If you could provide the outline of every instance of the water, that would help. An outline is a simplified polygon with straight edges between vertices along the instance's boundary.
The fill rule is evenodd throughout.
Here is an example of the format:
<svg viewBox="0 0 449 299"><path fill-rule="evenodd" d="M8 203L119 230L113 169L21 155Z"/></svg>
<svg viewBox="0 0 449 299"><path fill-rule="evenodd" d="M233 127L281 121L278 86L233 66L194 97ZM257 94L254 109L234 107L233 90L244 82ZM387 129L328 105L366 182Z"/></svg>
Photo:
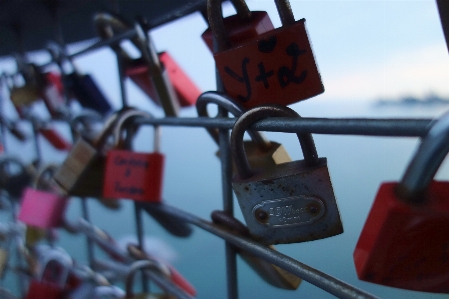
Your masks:
<svg viewBox="0 0 449 299"><path fill-rule="evenodd" d="M352 136L314 135L319 155L327 158L329 170L337 199L345 231L342 235L318 241L276 246L279 251L330 275L384 298L441 298L444 296L400 290L359 281L356 276L352 255L357 240L379 185L383 181L399 180L418 145L418 138L391 138ZM217 147L204 129L163 127L162 151L166 154L164 199L167 203L210 220L210 211L222 208L220 168L219 161L215 155ZM144 234L161 239L176 251L177 257L173 264L198 289L198 298L226 298L225 262L224 257L224 241L197 228L188 239L172 237L149 216L144 216ZM355 103L316 101L311 100L294 105L294 109L304 117L434 117L442 114L449 107L417 108L375 108L368 102ZM240 298L335 298L305 281L297 291L283 291L267 285L239 258L238 263L238 281ZM107 210L94 200L88 200L92 221L118 239L135 233L134 211L131 201L122 200L123 208L119 211ZM70 235L60 230L60 244L80 263L86 262L86 245L83 237ZM270 139L283 144L293 159L301 159L300 147L292 134L282 133L266 133ZM143 128L135 144L136 150L149 151L152 146L151 129ZM81 215L80 202L75 197L70 203L66 218L75 220ZM449 179L448 164L444 162L437 175L439 179ZM49 155L48 160L60 161L64 155ZM243 220L236 199L235 208L237 217ZM9 275L4 283L11 286L14 280ZM185 112L185 116L196 116L194 109ZM5 220L6 216L3 212L0 219Z"/></svg>

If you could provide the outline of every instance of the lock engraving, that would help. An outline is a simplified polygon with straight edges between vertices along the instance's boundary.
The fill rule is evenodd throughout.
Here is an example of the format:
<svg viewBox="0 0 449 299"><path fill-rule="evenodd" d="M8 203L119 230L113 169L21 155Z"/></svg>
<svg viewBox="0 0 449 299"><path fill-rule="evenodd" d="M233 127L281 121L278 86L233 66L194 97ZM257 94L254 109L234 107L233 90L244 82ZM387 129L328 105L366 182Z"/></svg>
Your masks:
<svg viewBox="0 0 449 299"><path fill-rule="evenodd" d="M310 224L321 218L325 212L325 207L322 201L316 197L299 195L275 200L266 200L253 207L253 215L256 221L262 224L275 228L279 228L283 227Z"/></svg>

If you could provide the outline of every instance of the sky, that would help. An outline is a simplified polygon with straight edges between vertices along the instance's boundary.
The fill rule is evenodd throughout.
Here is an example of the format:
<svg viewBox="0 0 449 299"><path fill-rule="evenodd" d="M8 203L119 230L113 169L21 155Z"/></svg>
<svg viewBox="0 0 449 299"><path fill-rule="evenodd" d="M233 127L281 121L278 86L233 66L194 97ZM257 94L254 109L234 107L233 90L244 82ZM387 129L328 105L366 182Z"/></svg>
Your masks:
<svg viewBox="0 0 449 299"><path fill-rule="evenodd" d="M306 26L325 89L323 93L312 100L370 101L382 98L396 98L409 95L420 97L433 93L448 97L449 59L435 1L429 0L376 1L362 0L337 0L305 1L295 0L290 2L296 19L306 18ZM150 34L158 51L167 51L192 78L202 91L215 90L213 57L200 37L207 25L201 15L196 13L152 30ZM82 72L92 74L108 96L116 105L120 105L117 77L116 59L111 49L106 48L77 58L75 62ZM275 27L280 27L281 23L273 2L269 0L247 0L250 9L267 11ZM140 105L148 102L145 95L132 84L127 83L130 99ZM46 62L50 58L46 55L30 55L30 60ZM234 14L233 6L228 3L224 7L224 15ZM14 64L4 60L0 64L5 69L14 70ZM69 47L72 52L87 45L83 43ZM129 49L128 44L123 42L124 49ZM130 54L137 54L131 49Z"/></svg>

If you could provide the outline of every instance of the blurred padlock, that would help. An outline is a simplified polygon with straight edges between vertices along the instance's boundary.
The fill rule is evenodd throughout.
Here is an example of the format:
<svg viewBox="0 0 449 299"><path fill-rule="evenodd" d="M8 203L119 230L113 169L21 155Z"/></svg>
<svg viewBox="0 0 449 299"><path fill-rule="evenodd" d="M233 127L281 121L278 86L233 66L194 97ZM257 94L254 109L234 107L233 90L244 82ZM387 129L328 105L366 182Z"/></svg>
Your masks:
<svg viewBox="0 0 449 299"><path fill-rule="evenodd" d="M131 265L130 270L127 276L125 286L126 293L125 298L134 299L150 298L165 299L174 299L178 297L172 295L166 294L134 294L132 290L134 282L134 277L138 271L143 270L152 270L157 272L166 277L169 277L170 273L168 269L161 264L154 261L145 260L141 260L135 262Z"/></svg>
<svg viewBox="0 0 449 299"><path fill-rule="evenodd" d="M59 227L62 225L68 201L68 199L52 190L50 182L57 167L56 165L48 165L37 175L36 179L35 188L26 188L23 194L19 212L17 219L28 225L43 229L49 229Z"/></svg>
<svg viewBox="0 0 449 299"><path fill-rule="evenodd" d="M272 105L254 108L241 115L235 123L231 136L231 151L237 166L237 173L232 180L232 186L237 198L250 233L255 240L268 245L272 244L302 242L320 239L337 235L342 233L343 229L327 166L327 159L318 157L313 139L311 134L297 134L304 156L304 160L290 162L263 169L253 169L249 166L242 140L246 129L256 121L269 117L300 117L296 112L286 107Z"/></svg>
<svg viewBox="0 0 449 299"><path fill-rule="evenodd" d="M67 54L64 48L60 45L56 43L49 43L48 49L54 60L60 62L62 67L63 61L67 61L71 66L72 70L67 73L62 69L61 70L63 83L69 97L73 97L85 108L94 110L104 116L110 113L113 109L109 101L99 87L92 76L88 74L81 74L72 59Z"/></svg>
<svg viewBox="0 0 449 299"><path fill-rule="evenodd" d="M44 74L45 83L42 87L41 92L41 96L50 114L54 118L63 118L68 113L65 101L61 75L54 72L48 72Z"/></svg>
<svg viewBox="0 0 449 299"><path fill-rule="evenodd" d="M134 258L138 260L145 260L164 264L170 272L169 275L170 280L179 287L187 293L192 296L196 296L196 290L192 284L183 276L172 266L167 264L160 261L154 257L141 250L137 245L129 244L127 246L128 253Z"/></svg>
<svg viewBox="0 0 449 299"><path fill-rule="evenodd" d="M154 126L154 142L153 151L149 153L135 152L129 149L112 149L108 151L106 161L105 175L103 189L103 194L105 198L129 199L148 202L162 202L162 193L163 175L165 156L160 153L160 126ZM142 111L134 110L136 111L129 110L121 119L121 125L117 124L115 127L115 135L120 136L125 126L133 125L129 123L133 118L140 117L153 118L150 114Z"/></svg>
<svg viewBox="0 0 449 299"><path fill-rule="evenodd" d="M263 133L251 130L247 131L252 139L251 141L244 141L244 146L247 157L251 167L263 168L271 167L275 165L292 161L290 157L283 146L279 143L267 140ZM198 116L203 117L209 117L207 110L207 106L209 103L213 103L231 113L236 117L238 117L244 112L244 108L239 104L224 94L210 91L202 94L198 99L196 105ZM219 129L208 128L206 129L218 146L219 144ZM233 161L233 172L236 173L236 168L235 161Z"/></svg>
<svg viewBox="0 0 449 299"><path fill-rule="evenodd" d="M274 27L266 11L250 11L245 1L243 0L230 0L236 10L237 14L223 18L223 23L224 29L227 33L227 36L231 45L238 45L269 31L274 30ZM214 37L211 28L209 28L202 34L202 38L212 53L215 52L213 48L213 39ZM213 12L208 9L208 14ZM213 3L209 3L208 5L213 5ZM221 12L219 16L221 19Z"/></svg>
<svg viewBox="0 0 449 299"><path fill-rule="evenodd" d="M116 46L114 49L124 62L125 75L127 76L148 95L153 102L164 109L166 116L178 116L180 107L192 106L201 92L193 81L188 76L171 56L168 52L164 52L157 54L150 38L145 32L141 25L136 25L137 38L130 39L141 52L141 57L137 59L133 59L122 49ZM104 13L96 15L95 19L99 33L104 38L111 38L114 31L125 31L131 28L126 22L114 16Z"/></svg>
<svg viewBox="0 0 449 299"><path fill-rule="evenodd" d="M26 166L18 159L11 157L6 156L2 156L0 159L0 188L6 190L12 197L16 198L20 197L23 191L31 182L32 178L31 174Z"/></svg>
<svg viewBox="0 0 449 299"><path fill-rule="evenodd" d="M28 292L24 299L59 299L63 298L66 284L72 264L72 260L65 255L55 250L47 251L43 252L40 258L40 268L36 278L32 279L29 285Z"/></svg>
<svg viewBox="0 0 449 299"><path fill-rule="evenodd" d="M95 197L99 198L103 196L103 185L106 157L106 153L110 146L110 136L114 133L114 129L119 117L120 112L109 117L102 131L94 142L89 142L81 138L78 139L67 156L67 157L55 174L54 179L57 184L66 192L70 195L85 197ZM120 137L116 135L114 139L115 144L119 141Z"/></svg>
<svg viewBox="0 0 449 299"><path fill-rule="evenodd" d="M23 117L31 121L33 128L35 134L39 134L47 140L54 148L58 150L65 151L70 150L72 144L64 138L64 137L56 128L53 123L46 121L41 120L37 115L28 113Z"/></svg>
<svg viewBox="0 0 449 299"><path fill-rule="evenodd" d="M287 271L247 252L240 249L236 249L244 261L267 283L278 288L290 290L296 290L302 281L302 279ZM214 223L225 226L226 228L246 237L251 237L247 227L237 219L222 211L217 210L212 212L211 217ZM276 250L274 246L270 244L269 249Z"/></svg>
<svg viewBox="0 0 449 299"><path fill-rule="evenodd" d="M400 182L385 182L381 184L358 241L353 255L358 277L362 280L387 286L424 292L443 293L449 293L449 278L448 274L449 264L449 181L437 181L432 179L449 151L449 114L445 114L433 124L414 155Z"/></svg>
<svg viewBox="0 0 449 299"><path fill-rule="evenodd" d="M208 0L208 20L219 49L214 55L215 62L226 92L234 99L238 101L247 109L266 104L272 104L289 105L323 93L324 89L305 27L305 18L295 22L288 0L275 0L276 4L283 26L265 33L241 42L237 45L230 42L223 21L220 0Z"/></svg>

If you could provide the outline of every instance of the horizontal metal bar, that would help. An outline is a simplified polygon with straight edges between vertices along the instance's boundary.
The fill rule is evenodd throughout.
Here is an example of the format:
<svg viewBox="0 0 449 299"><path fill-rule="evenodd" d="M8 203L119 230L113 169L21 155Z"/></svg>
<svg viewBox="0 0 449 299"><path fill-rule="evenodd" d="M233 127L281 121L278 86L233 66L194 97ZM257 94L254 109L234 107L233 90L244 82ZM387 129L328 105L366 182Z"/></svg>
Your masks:
<svg viewBox="0 0 449 299"><path fill-rule="evenodd" d="M190 223L215 235L250 253L286 270L308 282L338 297L347 299L378 298L371 294L352 286L325 273L313 268L279 252L275 251L252 240L232 233L219 227L219 226L207 221L187 212L168 205L161 205L154 208L159 209L176 217L183 221Z"/></svg>
<svg viewBox="0 0 449 299"><path fill-rule="evenodd" d="M429 124L432 122L432 119L396 119L352 118L270 118L258 121L251 126L251 129L263 131L325 134L348 135L378 136L401 137L422 137L426 135L430 128ZM237 118L210 118L204 117L188 118L167 117L161 118L142 119L135 122L142 124L173 126L200 127L226 129L232 129Z"/></svg>

